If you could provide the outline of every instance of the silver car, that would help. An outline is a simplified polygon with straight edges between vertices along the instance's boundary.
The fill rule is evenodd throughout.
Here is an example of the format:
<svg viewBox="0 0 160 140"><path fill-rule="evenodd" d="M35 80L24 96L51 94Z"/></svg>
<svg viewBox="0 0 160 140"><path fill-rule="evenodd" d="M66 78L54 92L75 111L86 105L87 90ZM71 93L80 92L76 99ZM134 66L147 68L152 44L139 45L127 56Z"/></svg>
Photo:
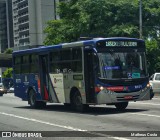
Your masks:
<svg viewBox="0 0 160 140"><path fill-rule="evenodd" d="M160 95L160 73L156 73L154 74L150 77L150 81L149 81L151 86L153 90L153 93L159 93Z"/></svg>

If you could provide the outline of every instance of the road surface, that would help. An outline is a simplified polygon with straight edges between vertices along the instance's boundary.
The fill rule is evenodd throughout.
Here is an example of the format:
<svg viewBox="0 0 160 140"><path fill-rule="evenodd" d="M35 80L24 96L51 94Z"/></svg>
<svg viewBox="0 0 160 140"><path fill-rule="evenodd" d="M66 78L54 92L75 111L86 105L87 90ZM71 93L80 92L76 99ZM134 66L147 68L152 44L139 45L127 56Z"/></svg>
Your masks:
<svg viewBox="0 0 160 140"><path fill-rule="evenodd" d="M117 111L114 106L98 105L100 106L91 106L88 111L84 113L80 113L74 112L70 109L61 104L48 104L45 109L31 109L26 101L22 101L22 100L16 97L11 93L9 93L0 98L0 132L9 132L9 134L3 133L3 135L10 135L10 131L13 138L7 138L1 137L0 139L17 139L17 137L33 137L44 137L42 139L76 139L74 140L83 139L98 139L123 140L148 139L160 139L160 132L160 96L155 96L152 101L134 102L130 102L129 105L125 111ZM147 132L151 130L153 132ZM16 134L19 132L20 134ZM26 138L19 138L24 139ZM29 138L34 139L36 138Z"/></svg>

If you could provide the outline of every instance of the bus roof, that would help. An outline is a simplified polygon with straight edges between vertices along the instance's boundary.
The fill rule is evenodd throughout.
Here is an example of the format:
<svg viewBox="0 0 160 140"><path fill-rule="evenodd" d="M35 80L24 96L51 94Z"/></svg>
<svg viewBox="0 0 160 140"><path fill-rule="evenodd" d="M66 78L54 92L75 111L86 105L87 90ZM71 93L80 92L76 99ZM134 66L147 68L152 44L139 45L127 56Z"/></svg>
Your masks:
<svg viewBox="0 0 160 140"><path fill-rule="evenodd" d="M64 43L56 45L43 46L36 48L21 50L15 51L14 50L13 55L22 54L37 53L41 52L50 51L56 49L66 48L73 47L83 46L92 45L101 40L127 40L138 41L142 41L143 43L143 40L135 38L121 37L112 37L108 38L94 38L90 40L79 41L68 43Z"/></svg>

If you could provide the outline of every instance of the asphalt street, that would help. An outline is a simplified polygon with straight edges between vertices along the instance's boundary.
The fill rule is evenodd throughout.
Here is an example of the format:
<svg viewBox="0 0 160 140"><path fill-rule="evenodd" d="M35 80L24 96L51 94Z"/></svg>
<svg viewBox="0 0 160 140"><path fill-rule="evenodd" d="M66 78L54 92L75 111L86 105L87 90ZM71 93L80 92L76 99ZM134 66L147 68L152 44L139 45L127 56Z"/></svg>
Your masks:
<svg viewBox="0 0 160 140"><path fill-rule="evenodd" d="M99 139L122 140L130 140L141 139L139 140L148 139L160 139L160 96L155 96L152 100L148 101L134 102L130 102L129 105L125 111L117 111L114 106L99 105L97 106L91 106L87 112L83 113L74 112L69 108L66 107L62 104L48 104L45 109L31 109L27 102L20 99L14 96L11 92L10 94L6 94L2 97L0 97L0 132L11 132L12 138L1 137L0 139L29 139L23 137L31 137L36 136L40 138L29 138L32 139L71 139L69 140L76 139ZM3 133L4 137L7 133Z"/></svg>

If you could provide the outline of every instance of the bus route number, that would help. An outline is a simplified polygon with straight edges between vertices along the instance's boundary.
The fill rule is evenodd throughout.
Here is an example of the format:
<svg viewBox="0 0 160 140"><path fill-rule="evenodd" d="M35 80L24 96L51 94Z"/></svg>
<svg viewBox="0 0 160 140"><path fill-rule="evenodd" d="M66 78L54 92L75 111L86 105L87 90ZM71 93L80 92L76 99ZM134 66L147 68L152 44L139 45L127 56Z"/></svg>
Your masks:
<svg viewBox="0 0 160 140"><path fill-rule="evenodd" d="M63 68L65 69L60 70L62 69L56 69L56 73L71 73L73 71L71 69Z"/></svg>

